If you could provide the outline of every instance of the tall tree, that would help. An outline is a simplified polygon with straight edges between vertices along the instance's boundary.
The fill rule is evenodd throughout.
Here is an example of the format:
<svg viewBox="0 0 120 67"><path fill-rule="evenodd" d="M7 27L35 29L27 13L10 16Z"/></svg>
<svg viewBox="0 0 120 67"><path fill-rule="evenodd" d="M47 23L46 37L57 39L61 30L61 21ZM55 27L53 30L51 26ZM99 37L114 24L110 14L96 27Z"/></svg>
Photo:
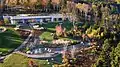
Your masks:
<svg viewBox="0 0 120 67"><path fill-rule="evenodd" d="M120 0L114 0L119 4L120 4Z"/></svg>
<svg viewBox="0 0 120 67"><path fill-rule="evenodd" d="M61 9L65 9L67 4L67 0L61 0L60 3Z"/></svg>
<svg viewBox="0 0 120 67"><path fill-rule="evenodd" d="M104 42L102 49L102 51L98 59L95 67L110 67L110 61L109 54L110 44L108 39L107 38Z"/></svg>
<svg viewBox="0 0 120 67"><path fill-rule="evenodd" d="M43 1L39 0L38 1L35 6L37 6L34 8L38 9L41 9L42 7L42 2Z"/></svg>
<svg viewBox="0 0 120 67"><path fill-rule="evenodd" d="M50 11L52 6L51 2L52 4L52 0L48 0L47 7L48 11Z"/></svg>

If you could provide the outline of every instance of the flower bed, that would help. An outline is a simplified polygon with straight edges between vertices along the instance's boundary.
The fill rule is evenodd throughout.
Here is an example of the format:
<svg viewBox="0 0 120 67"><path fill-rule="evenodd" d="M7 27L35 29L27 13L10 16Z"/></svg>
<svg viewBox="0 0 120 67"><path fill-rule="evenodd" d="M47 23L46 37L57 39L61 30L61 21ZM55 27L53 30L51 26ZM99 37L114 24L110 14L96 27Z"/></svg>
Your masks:
<svg viewBox="0 0 120 67"><path fill-rule="evenodd" d="M42 45L46 47L62 47L66 45L69 45L67 46L71 45L75 45L81 42L69 40L59 39L58 40L54 40L50 42L48 41L40 41L40 45Z"/></svg>

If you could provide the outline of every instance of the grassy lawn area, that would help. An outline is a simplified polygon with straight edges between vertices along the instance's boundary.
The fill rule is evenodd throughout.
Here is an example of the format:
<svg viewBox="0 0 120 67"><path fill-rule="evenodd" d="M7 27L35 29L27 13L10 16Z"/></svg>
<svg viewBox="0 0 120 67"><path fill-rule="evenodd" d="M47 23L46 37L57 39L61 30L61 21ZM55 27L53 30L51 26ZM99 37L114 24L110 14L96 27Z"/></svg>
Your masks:
<svg viewBox="0 0 120 67"><path fill-rule="evenodd" d="M44 32L40 35L41 40L42 39L46 39L45 40L49 41L53 40L53 38L50 34L52 33L50 32L46 32L48 31Z"/></svg>
<svg viewBox="0 0 120 67"><path fill-rule="evenodd" d="M48 41L52 41L53 39L52 35L51 34L51 33L55 33L55 29L56 25L60 24L56 22L52 23L51 22L46 24L44 24L40 26L44 27L48 29L39 36L41 37L39 38L44 39ZM73 24L67 21L65 22L63 22L62 26L66 28L67 31L71 30L72 27L73 29ZM65 39L70 40L70 38L59 38L61 39ZM71 40L72 40L72 39L71 38Z"/></svg>
<svg viewBox="0 0 120 67"><path fill-rule="evenodd" d="M14 29L10 28L5 31L6 32L0 33L0 52L2 52L2 54L5 54L14 49L21 45L22 41L23 43L23 38L22 40L18 32L17 33Z"/></svg>
<svg viewBox="0 0 120 67"><path fill-rule="evenodd" d="M4 63L0 63L0 67L29 67L29 61L31 60L40 67L52 67L52 66L51 62L49 65L48 62L49 61L43 60L32 59L22 55L18 54L13 54L11 55L7 58L4 60Z"/></svg>

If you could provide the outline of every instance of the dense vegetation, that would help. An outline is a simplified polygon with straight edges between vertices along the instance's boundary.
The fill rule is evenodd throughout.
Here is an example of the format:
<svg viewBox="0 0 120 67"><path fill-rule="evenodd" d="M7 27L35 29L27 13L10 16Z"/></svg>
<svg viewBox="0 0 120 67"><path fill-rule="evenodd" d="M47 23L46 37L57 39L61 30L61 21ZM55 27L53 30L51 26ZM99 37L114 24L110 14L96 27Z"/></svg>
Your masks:
<svg viewBox="0 0 120 67"><path fill-rule="evenodd" d="M120 21L119 9L115 9L118 7L113 7L113 6L105 2L106 3L102 3L98 2L97 4L92 3L92 9L88 10L89 11L84 11L84 9L87 9L81 6L82 5L84 4L78 4L77 8L80 8L78 9L83 9L81 12L81 10L77 12L77 9L75 10L73 10L77 7L69 8L69 5L68 8L70 10L66 10L66 12L69 12L73 14L74 18L76 17L81 21L85 23L83 26L80 27L84 28L84 32L81 34L85 34L89 37L91 44L93 40L95 43L96 41L95 47L96 45L96 50L92 50L94 51L94 54L93 54L96 59L94 60L97 60L95 64L92 65L95 67L119 67L120 63L120 53L119 55L120 46L119 48L120 42L120 23L119 19ZM71 60L68 60L67 62L68 64L66 65L71 65L73 64L68 62ZM91 18L89 20L83 17L89 17L90 16ZM78 20L76 20L71 21L74 22ZM84 63L86 63L88 62L85 60L83 60L87 62ZM92 24L90 23L95 22ZM73 4L72 6L74 6ZM87 13L87 16L86 15Z"/></svg>
<svg viewBox="0 0 120 67"><path fill-rule="evenodd" d="M62 0L56 0L58 1L50 0L5 0L5 2L4 3L8 5L4 5L3 4L4 10L3 12L8 13L14 13L12 14L17 13L22 13L20 12L25 13L29 13L27 12L32 13L45 12L43 13L47 12L51 13L49 12L59 12L61 8L62 2L63 4ZM14 6L18 6L18 8L17 8ZM19 11L19 6L21 8ZM12 10L10 9L7 8L12 8ZM13 8L15 7L16 9Z"/></svg>
<svg viewBox="0 0 120 67"><path fill-rule="evenodd" d="M96 52L96 56L98 56L97 63L93 66L98 67L119 67L120 63L119 59L120 60L119 52L120 48L119 49L120 41L120 29L119 31L120 27L119 25L114 26L114 23L113 26L107 28L107 26L105 27L101 27L101 26L97 28L95 33L95 31L92 31L93 30L95 30L95 29L94 29L95 25L91 28L89 28L89 33L91 31L91 33L93 33L94 36L92 37L96 39L97 43L97 45L95 45L100 47L96 49L97 51Z"/></svg>

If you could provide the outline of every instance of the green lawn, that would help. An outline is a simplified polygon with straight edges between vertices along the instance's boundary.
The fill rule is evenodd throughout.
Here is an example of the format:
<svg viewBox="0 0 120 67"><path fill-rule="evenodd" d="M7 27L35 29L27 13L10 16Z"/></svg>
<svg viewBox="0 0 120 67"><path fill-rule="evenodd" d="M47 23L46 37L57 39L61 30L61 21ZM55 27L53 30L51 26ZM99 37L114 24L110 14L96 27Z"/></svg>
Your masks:
<svg viewBox="0 0 120 67"><path fill-rule="evenodd" d="M23 38L22 40L18 32L17 33L14 29L10 28L5 31L7 32L0 33L0 53L1 51L3 55L4 54L8 53L8 51L10 51L16 48L21 45L22 41L23 43Z"/></svg>
<svg viewBox="0 0 120 67"><path fill-rule="evenodd" d="M60 24L56 22L53 23L51 22L46 24L44 24L40 26L44 27L48 29L39 36L41 37L39 38L44 39L48 41L52 41L53 39L52 35L51 34L51 33L55 33L55 29L56 25ZM72 27L73 29L73 24L67 21L65 23L64 21L62 25L65 29L66 28L67 31L71 30ZM59 38L62 39L68 39L69 41L69 38Z"/></svg>
<svg viewBox="0 0 120 67"><path fill-rule="evenodd" d="M50 32L46 32L48 31L44 32L40 35L41 40L42 39L46 39L45 40L49 41L53 40L53 38L50 34L52 33Z"/></svg>
<svg viewBox="0 0 120 67"><path fill-rule="evenodd" d="M0 67L29 67L29 64L28 64L30 60L34 61L35 63L36 64L40 67L52 67L52 64L50 62L48 65L48 61L44 60L42 60L32 59L22 55L18 54L13 54L11 55L7 58L4 60L4 63L0 63Z"/></svg>

